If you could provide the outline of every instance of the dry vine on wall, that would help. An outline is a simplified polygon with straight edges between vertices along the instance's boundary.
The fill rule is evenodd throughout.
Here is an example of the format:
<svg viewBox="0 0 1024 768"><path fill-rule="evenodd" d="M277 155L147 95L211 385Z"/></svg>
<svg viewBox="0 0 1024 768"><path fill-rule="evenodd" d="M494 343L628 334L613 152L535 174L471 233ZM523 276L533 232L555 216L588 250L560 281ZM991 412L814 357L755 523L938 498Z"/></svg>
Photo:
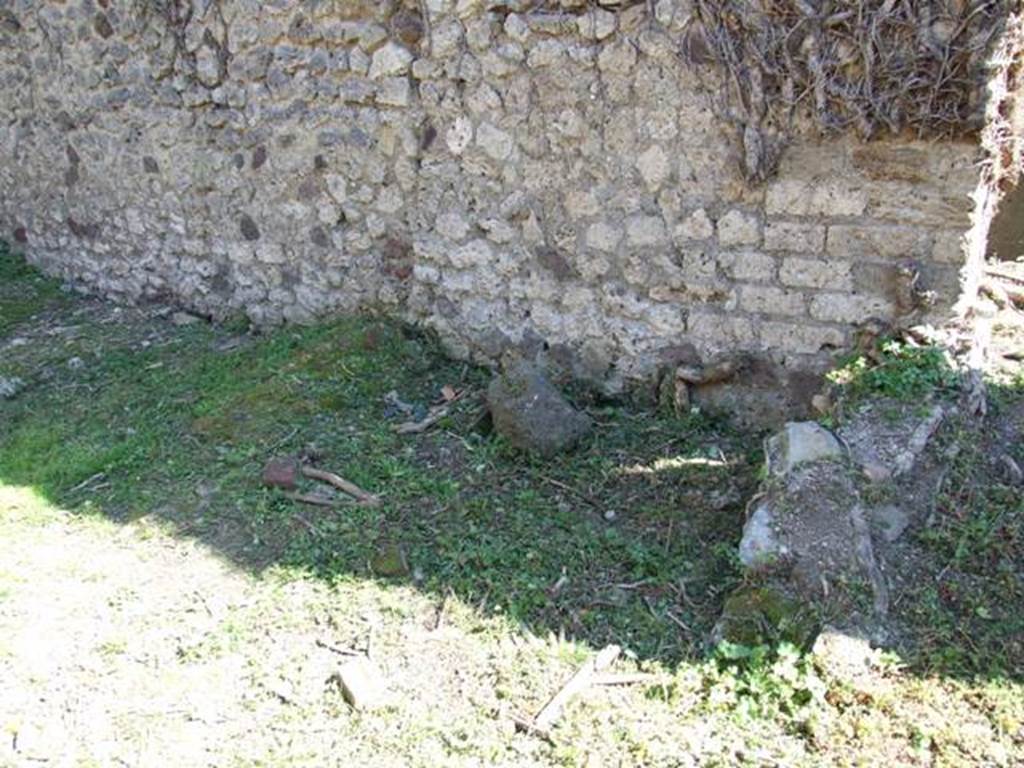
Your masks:
<svg viewBox="0 0 1024 768"><path fill-rule="evenodd" d="M1020 8L1020 0L694 0L694 14L686 39L686 59L713 62L724 80L716 97L716 110L738 128L744 145L746 172L750 178L763 180L773 172L781 147L807 113L826 132L855 130L866 139L881 134L911 132L919 136L951 137L976 133L983 125L986 81L990 78L989 57L1012 13Z"/></svg>

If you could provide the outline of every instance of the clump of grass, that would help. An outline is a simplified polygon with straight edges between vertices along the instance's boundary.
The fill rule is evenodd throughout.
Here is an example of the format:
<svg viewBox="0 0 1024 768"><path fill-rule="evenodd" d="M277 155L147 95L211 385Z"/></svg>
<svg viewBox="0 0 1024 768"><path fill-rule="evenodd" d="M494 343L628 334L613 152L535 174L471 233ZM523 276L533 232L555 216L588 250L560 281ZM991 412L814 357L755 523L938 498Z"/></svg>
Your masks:
<svg viewBox="0 0 1024 768"><path fill-rule="evenodd" d="M27 263L22 256L15 254L5 242L0 239L0 334L6 334L17 325L28 318L60 301L62 297L58 281L45 277Z"/></svg>
<svg viewBox="0 0 1024 768"><path fill-rule="evenodd" d="M959 376L949 360L947 352L939 346L920 346L894 339L887 339L879 342L870 355L862 354L844 360L827 378L839 391L847 404L874 395L905 402L916 401L955 390L959 382Z"/></svg>

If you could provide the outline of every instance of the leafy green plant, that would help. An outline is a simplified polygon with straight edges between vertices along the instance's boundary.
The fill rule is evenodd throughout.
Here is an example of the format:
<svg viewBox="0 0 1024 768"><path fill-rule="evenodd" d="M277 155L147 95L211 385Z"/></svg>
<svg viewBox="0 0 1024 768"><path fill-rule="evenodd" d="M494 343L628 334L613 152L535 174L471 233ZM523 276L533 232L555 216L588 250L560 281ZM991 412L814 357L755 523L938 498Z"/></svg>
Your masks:
<svg viewBox="0 0 1024 768"><path fill-rule="evenodd" d="M806 721L817 706L823 704L826 686L818 676L808 657L792 643L784 642L779 644L750 646L724 641L714 649L712 670L705 682L711 702L727 706L736 714L745 718L779 718L797 723Z"/></svg>
<svg viewBox="0 0 1024 768"><path fill-rule="evenodd" d="M876 394L904 401L918 400L936 392L947 392L956 388L959 379L957 373L948 360L945 350L937 346L919 346L893 339L880 341L872 355L860 355L847 360L827 377L832 384L839 387L848 402L870 394Z"/></svg>

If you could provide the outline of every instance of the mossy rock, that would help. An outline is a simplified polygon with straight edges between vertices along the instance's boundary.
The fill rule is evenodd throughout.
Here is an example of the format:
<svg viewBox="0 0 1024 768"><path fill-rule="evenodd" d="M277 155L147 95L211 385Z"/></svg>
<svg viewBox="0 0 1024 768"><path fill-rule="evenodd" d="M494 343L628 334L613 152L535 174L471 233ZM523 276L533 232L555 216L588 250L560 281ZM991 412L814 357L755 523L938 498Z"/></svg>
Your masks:
<svg viewBox="0 0 1024 768"><path fill-rule="evenodd" d="M754 646L787 642L801 648L809 647L818 632L818 620L814 611L806 604L794 598L779 586L771 583L741 586L726 599L722 614L715 627L713 637L715 643L725 641L750 647Z"/></svg>
<svg viewBox="0 0 1024 768"><path fill-rule="evenodd" d="M376 553L370 563L372 572L378 577L389 578L395 578L408 576L410 572L407 558L403 548L398 544L392 541L385 541L380 543Z"/></svg>

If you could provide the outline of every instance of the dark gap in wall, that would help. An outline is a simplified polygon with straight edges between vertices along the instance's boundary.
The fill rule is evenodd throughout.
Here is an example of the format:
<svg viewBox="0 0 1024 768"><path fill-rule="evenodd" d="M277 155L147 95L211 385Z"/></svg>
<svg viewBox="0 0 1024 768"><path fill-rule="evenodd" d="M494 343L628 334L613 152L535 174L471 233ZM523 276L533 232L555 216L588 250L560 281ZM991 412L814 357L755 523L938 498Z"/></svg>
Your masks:
<svg viewBox="0 0 1024 768"><path fill-rule="evenodd" d="M1010 190L1000 203L989 232L987 258L1008 261L1024 258L1024 184L1019 183Z"/></svg>

